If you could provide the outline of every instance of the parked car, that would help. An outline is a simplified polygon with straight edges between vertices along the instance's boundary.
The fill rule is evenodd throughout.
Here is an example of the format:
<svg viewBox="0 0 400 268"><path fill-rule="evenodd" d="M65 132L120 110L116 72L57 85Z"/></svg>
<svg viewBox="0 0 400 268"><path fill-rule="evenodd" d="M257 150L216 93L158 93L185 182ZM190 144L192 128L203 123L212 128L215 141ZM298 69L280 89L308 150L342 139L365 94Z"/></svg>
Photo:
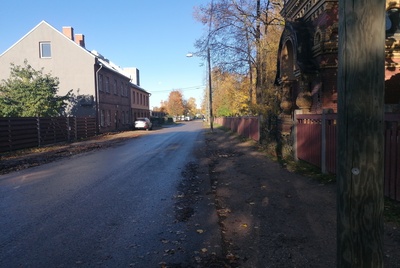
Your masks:
<svg viewBox="0 0 400 268"><path fill-rule="evenodd" d="M152 125L151 121L147 118L137 118L135 122L134 123L134 128L137 129L141 129L150 130L152 129Z"/></svg>

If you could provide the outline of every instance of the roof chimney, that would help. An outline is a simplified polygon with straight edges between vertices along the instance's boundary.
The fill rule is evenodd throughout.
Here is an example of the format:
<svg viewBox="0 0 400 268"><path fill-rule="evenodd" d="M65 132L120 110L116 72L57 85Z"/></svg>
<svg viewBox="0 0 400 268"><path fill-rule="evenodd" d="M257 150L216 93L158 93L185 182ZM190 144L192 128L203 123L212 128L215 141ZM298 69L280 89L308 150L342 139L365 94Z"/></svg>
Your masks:
<svg viewBox="0 0 400 268"><path fill-rule="evenodd" d="M75 42L82 47L85 48L85 44L84 35L82 34L75 34Z"/></svg>
<svg viewBox="0 0 400 268"><path fill-rule="evenodd" d="M72 27L70 26L64 26L62 29L63 34L67 36L69 39L74 40L74 35L73 31L74 31Z"/></svg>

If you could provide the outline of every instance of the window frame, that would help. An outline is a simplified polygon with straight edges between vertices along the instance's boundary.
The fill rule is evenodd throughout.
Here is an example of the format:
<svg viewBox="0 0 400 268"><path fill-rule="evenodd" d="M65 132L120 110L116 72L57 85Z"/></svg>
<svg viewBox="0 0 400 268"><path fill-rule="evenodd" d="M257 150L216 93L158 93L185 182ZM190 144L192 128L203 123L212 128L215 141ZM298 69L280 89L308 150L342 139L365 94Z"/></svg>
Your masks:
<svg viewBox="0 0 400 268"><path fill-rule="evenodd" d="M41 41L43 42L39 42L39 54L40 58L47 59L52 58L52 51L51 42L49 41ZM44 45L48 45L48 49L50 51L47 51L47 49L44 49ZM49 55L43 55L46 54L49 53Z"/></svg>
<svg viewBox="0 0 400 268"><path fill-rule="evenodd" d="M100 125L101 127L105 127L105 111L103 110L101 110L100 115Z"/></svg>
<svg viewBox="0 0 400 268"><path fill-rule="evenodd" d="M109 78L110 77L106 76L105 83L105 91L106 93L110 93L110 85Z"/></svg>
<svg viewBox="0 0 400 268"><path fill-rule="evenodd" d="M118 95L117 79L114 79L113 82L113 91L114 95Z"/></svg>
<svg viewBox="0 0 400 268"><path fill-rule="evenodd" d="M98 84L99 88L99 91L104 91L103 80L103 75L101 74L99 74L98 78L99 80L99 84L98 82L99 86Z"/></svg>

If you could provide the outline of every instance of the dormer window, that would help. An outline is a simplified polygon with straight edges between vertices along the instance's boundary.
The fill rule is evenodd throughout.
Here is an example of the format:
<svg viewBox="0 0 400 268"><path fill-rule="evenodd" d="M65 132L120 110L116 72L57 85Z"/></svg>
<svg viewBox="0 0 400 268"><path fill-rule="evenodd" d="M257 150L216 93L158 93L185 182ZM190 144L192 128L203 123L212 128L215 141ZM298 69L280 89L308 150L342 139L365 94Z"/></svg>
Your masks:
<svg viewBox="0 0 400 268"><path fill-rule="evenodd" d="M41 42L39 43L40 47L40 58L51 58L52 54L51 56L51 43L49 42Z"/></svg>

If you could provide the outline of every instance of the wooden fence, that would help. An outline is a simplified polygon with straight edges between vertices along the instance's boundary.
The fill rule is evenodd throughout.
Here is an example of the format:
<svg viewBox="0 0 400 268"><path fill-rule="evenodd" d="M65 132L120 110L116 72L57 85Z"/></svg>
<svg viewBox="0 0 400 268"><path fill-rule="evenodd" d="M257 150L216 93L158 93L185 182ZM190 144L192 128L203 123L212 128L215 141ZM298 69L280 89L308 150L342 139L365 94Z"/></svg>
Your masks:
<svg viewBox="0 0 400 268"><path fill-rule="evenodd" d="M321 168L321 172L336 174L337 123L337 114L326 113L328 114L297 114L295 118L295 157ZM384 160L384 194L388 197L394 200L400 201L400 114L385 114L385 126L384 133L385 137ZM215 123L223 126L243 136L259 141L260 134L259 121L258 117L221 117L215 119Z"/></svg>
<svg viewBox="0 0 400 268"><path fill-rule="evenodd" d="M296 154L297 158L310 163L321 168L321 172L328 172L336 174L336 155L337 133L336 114L301 114L296 115ZM400 114L385 114L385 126L384 133L385 137L384 160L384 194L394 200L400 201Z"/></svg>
<svg viewBox="0 0 400 268"><path fill-rule="evenodd" d="M254 116L252 117L219 117L214 119L214 122L229 129L234 132L235 132L244 137L252 139L256 141L259 141L260 137L260 133L259 118Z"/></svg>
<svg viewBox="0 0 400 268"><path fill-rule="evenodd" d="M85 138L91 137L96 135L96 119L92 117L28 117L24 118L9 117L5 118L0 118L0 153L22 149L37 147L60 142L69 142Z"/></svg>

